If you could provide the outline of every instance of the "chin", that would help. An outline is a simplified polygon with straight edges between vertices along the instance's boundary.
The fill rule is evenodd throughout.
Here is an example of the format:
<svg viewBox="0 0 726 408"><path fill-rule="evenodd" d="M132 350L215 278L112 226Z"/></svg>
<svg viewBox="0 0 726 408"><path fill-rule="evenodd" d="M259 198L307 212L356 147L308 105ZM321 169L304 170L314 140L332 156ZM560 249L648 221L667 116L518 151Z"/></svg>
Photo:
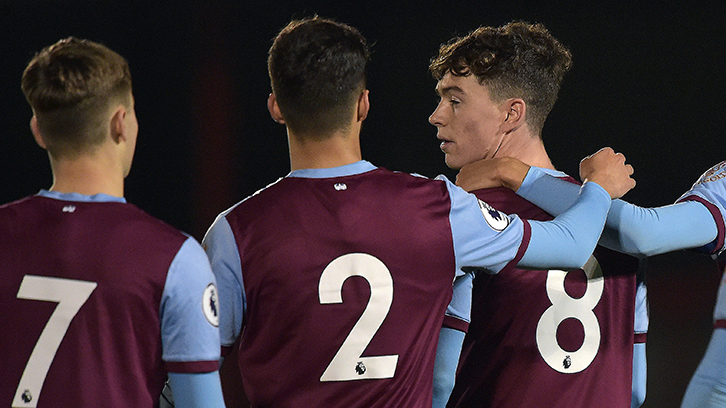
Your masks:
<svg viewBox="0 0 726 408"><path fill-rule="evenodd" d="M450 160L448 159L449 158L445 159L445 164L451 169L456 170L460 170L463 165L461 164L455 163Z"/></svg>

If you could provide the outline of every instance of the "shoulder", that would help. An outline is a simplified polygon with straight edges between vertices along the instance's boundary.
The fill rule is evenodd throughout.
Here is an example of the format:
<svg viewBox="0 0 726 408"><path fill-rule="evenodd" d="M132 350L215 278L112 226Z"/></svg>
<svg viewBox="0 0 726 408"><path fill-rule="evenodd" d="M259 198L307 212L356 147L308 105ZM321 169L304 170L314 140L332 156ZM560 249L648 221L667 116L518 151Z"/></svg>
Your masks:
<svg viewBox="0 0 726 408"><path fill-rule="evenodd" d="M724 207L726 206L726 161L723 161L703 173L688 192L684 193L677 201L693 200L693 195L704 199L710 203Z"/></svg>
<svg viewBox="0 0 726 408"><path fill-rule="evenodd" d="M723 187L726 183L726 161L722 161L722 162L714 166L705 172L694 185L694 187L698 186L702 186L706 188L712 187L718 185Z"/></svg>
<svg viewBox="0 0 726 408"><path fill-rule="evenodd" d="M129 219L143 225L143 229L148 234L173 238L181 244L189 238L189 234L184 232L162 220L150 214L133 204L126 203L124 204L119 203L118 205L122 207L128 213Z"/></svg>

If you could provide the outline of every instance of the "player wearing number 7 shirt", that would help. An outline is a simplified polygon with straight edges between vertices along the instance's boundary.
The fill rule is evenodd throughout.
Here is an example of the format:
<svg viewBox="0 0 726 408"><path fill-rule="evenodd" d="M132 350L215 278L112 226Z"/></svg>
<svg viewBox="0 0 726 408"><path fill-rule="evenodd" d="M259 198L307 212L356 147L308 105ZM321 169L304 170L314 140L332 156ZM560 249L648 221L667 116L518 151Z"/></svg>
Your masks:
<svg viewBox="0 0 726 408"><path fill-rule="evenodd" d="M610 195L617 196L633 186L632 169L610 149L583 162L587 178L579 201L569 212L549 223L529 222L499 212L442 178L435 180L386 170L361 159L359 138L362 123L368 114L369 100L364 80L369 48L360 33L350 26L317 17L292 22L278 34L269 52L268 66L273 89L267 104L274 121L286 124L292 173L221 213L203 240L220 287L220 331L222 346L228 350L239 341L239 361L225 359L223 364L239 364L244 390L252 406L291 407L432 407L433 369L438 338L444 324L466 329L471 292L470 275L463 272L486 268L495 273L509 264L575 267L585 263L597 239L597 214L607 210ZM452 283L457 278L457 291L452 302Z"/></svg>
<svg viewBox="0 0 726 408"><path fill-rule="evenodd" d="M129 68L125 59L103 45L70 37L44 49L31 60L22 75L22 89L32 109L31 129L37 143L48 151L53 177L51 189L0 207L0 326L4 327L0 342L0 406L17 408L156 407L167 376L177 392L177 407L224 407L218 373L219 337L215 280L202 247L191 238L127 203L123 197L124 179L130 170L138 132Z"/></svg>
<svg viewBox="0 0 726 408"><path fill-rule="evenodd" d="M645 392L645 351L642 342L647 323L644 286L640 286L636 302L636 276L639 269L638 259L598 247L584 268L565 271L557 269L525 270L512 263L495 275L478 274L475 280L471 323L467 334L451 330L441 342L435 375L458 370L454 389L435 389L433 406L507 408L522 407L583 408L640 406ZM448 166L457 169L478 159L511 156L531 164L554 170L541 136L544 123L557 98L561 83L571 64L571 53L540 24L513 22L501 27L481 27L467 35L444 44L430 64L440 102L428 120L434 125ZM553 216L505 188L474 190L477 197L499 210L530 220L551 220ZM608 373L608 381L602 381L602 373ZM562 172L560 177L574 181ZM461 357L458 352L463 338Z"/></svg>
<svg viewBox="0 0 726 408"><path fill-rule="evenodd" d="M656 208L642 208L620 200L613 202L601 240L602 244L618 251L641 256L651 256L680 249L691 248L710 254L715 258L722 257L725 250L726 218L726 162L721 162L702 175L692 188L681 196L675 204ZM461 170L459 182L468 189L494 185L504 185L555 215L563 211L574 202L577 192L572 185L550 176L546 170L528 166L514 159L506 158L500 160L475 162ZM724 372L726 360L726 284L722 279L714 312L714 330L706 352L687 389L681 407L686 408L726 408L726 376Z"/></svg>

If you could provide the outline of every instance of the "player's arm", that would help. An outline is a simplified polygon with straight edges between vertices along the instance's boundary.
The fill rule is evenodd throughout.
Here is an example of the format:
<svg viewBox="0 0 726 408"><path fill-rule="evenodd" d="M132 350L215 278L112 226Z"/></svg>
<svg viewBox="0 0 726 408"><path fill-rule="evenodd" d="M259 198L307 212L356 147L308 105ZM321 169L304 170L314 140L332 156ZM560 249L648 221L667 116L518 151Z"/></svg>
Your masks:
<svg viewBox="0 0 726 408"><path fill-rule="evenodd" d="M712 215L705 206L695 201L689 201L658 208L647 208L639 207L621 200L613 200L600 243L608 248L633 255L643 255L648 256L680 249L700 247L713 241L717 235L717 229ZM514 190L519 195L551 214L558 215L567 210L575 201L579 193L580 187L567 181L550 175L542 169L527 166L515 159L476 163L469 167L464 167L457 179L458 184L468 190L498 186L503 186Z"/></svg>
<svg viewBox="0 0 726 408"><path fill-rule="evenodd" d="M472 298L473 274L466 274L454 280L452 300L447 308L443 326L440 332L436 355L434 370L433 395L433 408L445 407L455 384L456 372L465 334L468 329L470 317Z"/></svg>
<svg viewBox="0 0 726 408"><path fill-rule="evenodd" d="M605 148L586 158L580 163L580 172L584 182L577 200L569 209L556 217L553 221L545 222L531 221L531 241L518 265L522 267L545 268L556 268L564 262L576 261L570 267L581 267L587 261L599 240L612 198L617 198L634 187L635 181L630 177L633 171L631 165L626 165L624 155L615 153L611 148ZM572 256L568 257L569 252Z"/></svg>
<svg viewBox="0 0 726 408"><path fill-rule="evenodd" d="M444 408L446 405L454 387L456 372L465 335L465 332L453 328L443 327L440 332L434 369L433 408Z"/></svg>
<svg viewBox="0 0 726 408"><path fill-rule="evenodd" d="M214 222L201 242L210 261L212 271L217 282L220 300L220 340L222 348L222 355L227 356L241 332L246 305L246 301L242 277L241 262L234 235L231 228L223 213Z"/></svg>
<svg viewBox="0 0 726 408"><path fill-rule="evenodd" d="M226 218L226 213L222 213L215 221L206 234L202 242L211 264L212 270L217 280L220 296L220 339L223 359L220 373L225 399L236 407L249 406L245 394L237 364L238 340L244 323L243 318L247 305L242 275L240 255L233 232Z"/></svg>
<svg viewBox="0 0 726 408"><path fill-rule="evenodd" d="M174 395L172 399L178 408L215 407L224 407L218 372L220 355L219 342L217 294L215 283L206 255L198 243L190 237L182 246L172 262L168 272L160 307L162 347L164 365L169 374L169 379Z"/></svg>
<svg viewBox="0 0 726 408"><path fill-rule="evenodd" d="M169 382L171 387L174 391L174 407L179 408L194 408L225 407L220 382L219 373L215 371L207 373L169 373Z"/></svg>
<svg viewBox="0 0 726 408"><path fill-rule="evenodd" d="M636 183L630 177L633 168L625 164L623 155L617 155L610 149L593 156L582 163L600 163L586 174L590 180L584 184L575 204L563 214L548 222L523 221L518 216L506 216L482 201L458 188L449 188L452 204L450 220L458 269L464 270L468 268L483 269L496 273L512 261L522 267L564 269L580 268L587 262L599 238L613 196L626 193Z"/></svg>
<svg viewBox="0 0 726 408"><path fill-rule="evenodd" d="M633 376L632 383L631 408L639 408L644 402L646 395L647 371L646 348L644 343L635 343L633 353Z"/></svg>

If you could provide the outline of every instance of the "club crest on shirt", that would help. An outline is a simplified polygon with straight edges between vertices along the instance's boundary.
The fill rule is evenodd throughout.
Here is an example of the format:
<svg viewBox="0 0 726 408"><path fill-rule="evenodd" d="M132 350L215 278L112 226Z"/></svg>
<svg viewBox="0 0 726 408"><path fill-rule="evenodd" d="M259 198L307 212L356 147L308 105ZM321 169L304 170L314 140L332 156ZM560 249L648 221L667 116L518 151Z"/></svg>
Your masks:
<svg viewBox="0 0 726 408"><path fill-rule="evenodd" d="M726 161L725 161L718 164L703 174L699 182L700 183L712 182L726 177Z"/></svg>
<svg viewBox="0 0 726 408"><path fill-rule="evenodd" d="M218 300L218 296L216 286L211 282L206 288L203 294L202 301L202 309L205 317L209 323L215 327L219 327Z"/></svg>
<svg viewBox="0 0 726 408"><path fill-rule="evenodd" d="M491 228L496 231L501 231L505 229L509 224L510 220L508 216L501 212L495 209L485 202L478 199L478 203L481 211L486 221Z"/></svg>

